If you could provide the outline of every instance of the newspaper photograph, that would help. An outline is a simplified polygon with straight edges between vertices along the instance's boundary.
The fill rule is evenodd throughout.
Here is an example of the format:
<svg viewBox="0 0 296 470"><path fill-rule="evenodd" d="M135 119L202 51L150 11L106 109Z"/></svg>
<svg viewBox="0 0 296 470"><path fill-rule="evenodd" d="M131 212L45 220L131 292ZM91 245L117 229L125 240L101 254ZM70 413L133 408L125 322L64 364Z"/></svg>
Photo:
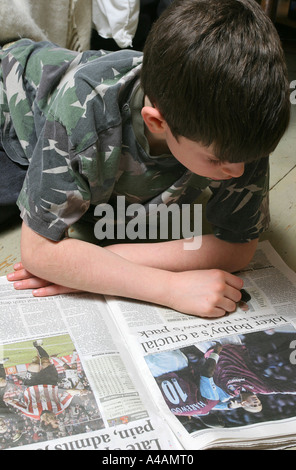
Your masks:
<svg viewBox="0 0 296 470"><path fill-rule="evenodd" d="M207 343L198 343L194 346L144 356L148 366L171 413L177 417L179 421L189 434L206 429L227 429L261 425L267 423L273 427L273 422L293 419L295 427L296 403L296 388L295 363L291 346L296 345L296 330L290 325L281 328L250 333L242 336L222 338L211 346Z"/></svg>
<svg viewBox="0 0 296 470"><path fill-rule="evenodd" d="M46 441L51 437L63 437L71 435L82 434L104 428L102 418L79 357L73 343L68 335L60 335L37 340L32 342L28 341L6 345L2 349L3 358L0 364L0 440L2 449Z"/></svg>

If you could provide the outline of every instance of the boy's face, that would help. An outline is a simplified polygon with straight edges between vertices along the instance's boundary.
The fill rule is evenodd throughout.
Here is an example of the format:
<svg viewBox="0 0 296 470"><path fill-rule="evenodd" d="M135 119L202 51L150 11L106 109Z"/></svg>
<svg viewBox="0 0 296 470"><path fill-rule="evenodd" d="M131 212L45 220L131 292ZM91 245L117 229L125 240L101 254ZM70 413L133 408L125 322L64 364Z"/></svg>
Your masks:
<svg viewBox="0 0 296 470"><path fill-rule="evenodd" d="M155 146L155 138L159 148L159 144L161 144L162 153L170 152L177 160L193 173L215 180L225 180L233 178L237 178L243 175L245 167L245 163L236 163L222 162L215 157L210 147L206 147L201 144L183 137L175 138L172 133L169 126L158 109L152 105L148 98L145 96L145 103L141 113L146 126L145 131L150 147L153 141Z"/></svg>
<svg viewBox="0 0 296 470"><path fill-rule="evenodd" d="M188 169L194 173L201 176L207 177L214 180L225 180L242 176L244 172L244 163L234 163L222 162L215 157L209 148L205 147L199 143L190 140L184 137L179 137L177 141L167 126L166 133L166 142L169 149L176 159Z"/></svg>

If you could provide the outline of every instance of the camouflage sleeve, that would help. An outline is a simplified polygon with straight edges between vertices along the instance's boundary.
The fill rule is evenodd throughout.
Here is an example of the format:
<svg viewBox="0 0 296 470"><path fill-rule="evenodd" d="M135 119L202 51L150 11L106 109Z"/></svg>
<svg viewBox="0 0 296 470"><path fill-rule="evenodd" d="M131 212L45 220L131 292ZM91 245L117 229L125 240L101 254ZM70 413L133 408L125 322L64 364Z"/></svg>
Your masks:
<svg viewBox="0 0 296 470"><path fill-rule="evenodd" d="M212 182L210 188L212 192L212 196L207 205L207 219L213 226L213 233L220 239L231 242L238 243L244 243L259 237L260 233L266 230L269 224L269 200L268 196L269 182L269 158L267 157L255 162L246 164L245 171L242 177L221 182Z"/></svg>
<svg viewBox="0 0 296 470"><path fill-rule="evenodd" d="M21 211L21 217L30 228L46 238L57 241L63 238L67 228L81 217L87 210L90 204L90 191L89 186L81 172L77 158L72 149L65 129L58 121L46 121L32 156L23 187L18 200L18 205Z"/></svg>

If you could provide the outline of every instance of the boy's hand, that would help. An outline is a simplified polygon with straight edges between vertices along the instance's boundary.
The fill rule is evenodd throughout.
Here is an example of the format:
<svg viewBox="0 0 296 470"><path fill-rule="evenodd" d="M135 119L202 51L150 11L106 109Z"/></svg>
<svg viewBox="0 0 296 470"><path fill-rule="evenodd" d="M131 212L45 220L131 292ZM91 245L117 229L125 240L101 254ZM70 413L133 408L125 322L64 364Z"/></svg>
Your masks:
<svg viewBox="0 0 296 470"><path fill-rule="evenodd" d="M23 266L21 262L14 264L14 272L7 275L7 280L14 282L14 288L17 290L29 289L33 289L32 295L40 297L51 296L80 291L59 285L53 284L45 280L39 278L33 275L26 270Z"/></svg>
<svg viewBox="0 0 296 470"><path fill-rule="evenodd" d="M222 270L212 269L210 270L190 271L178 273L173 273L171 293L170 307L178 311L189 314L202 317L221 317L236 310L237 303L241 298L241 294L240 290L243 285L243 280L240 278Z"/></svg>

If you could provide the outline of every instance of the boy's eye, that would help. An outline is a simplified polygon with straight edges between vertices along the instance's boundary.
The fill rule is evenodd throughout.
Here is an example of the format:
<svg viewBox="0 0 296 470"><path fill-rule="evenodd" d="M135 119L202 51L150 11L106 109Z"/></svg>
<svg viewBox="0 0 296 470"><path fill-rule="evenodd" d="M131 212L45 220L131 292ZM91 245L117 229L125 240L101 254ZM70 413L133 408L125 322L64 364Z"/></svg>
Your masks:
<svg viewBox="0 0 296 470"><path fill-rule="evenodd" d="M219 165L221 163L220 160L208 159L209 162L214 165Z"/></svg>

